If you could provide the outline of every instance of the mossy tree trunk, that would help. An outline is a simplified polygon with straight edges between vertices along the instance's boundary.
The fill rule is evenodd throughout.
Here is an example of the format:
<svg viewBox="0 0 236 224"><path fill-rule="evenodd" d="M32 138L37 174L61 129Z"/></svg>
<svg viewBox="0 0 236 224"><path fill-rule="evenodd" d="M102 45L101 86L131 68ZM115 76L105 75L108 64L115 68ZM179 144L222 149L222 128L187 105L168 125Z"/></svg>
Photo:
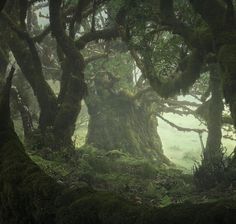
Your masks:
<svg viewBox="0 0 236 224"><path fill-rule="evenodd" d="M225 44L225 45L220 48L219 53L219 61L221 65L223 73L223 83L222 81L223 86L224 96L226 101L229 105L232 117L234 122L234 126L236 127L236 45L235 41L236 35L236 31L234 31L232 38L234 39L234 43Z"/></svg>
<svg viewBox="0 0 236 224"><path fill-rule="evenodd" d="M63 72L61 83L61 91L58 98L55 94L45 79L42 67L43 67L37 45L48 33L46 28L42 33L37 36L32 37L26 27L32 24L25 24L28 7L27 1L15 0L7 1L4 13L1 14L1 26L4 33L3 42L7 43L8 47L12 52L19 66L27 80L31 86L39 104L40 110L39 129L44 139L45 136L45 143L55 149L60 149L69 146L73 147L71 138L74 132L76 120L81 108L81 102L86 92L86 85L84 81L84 76L85 62L81 51L85 48L86 44L92 41L102 39L108 39L119 36L119 34L116 28L106 29L95 32L89 32L75 40L75 35L68 36L64 24L64 17L62 5L63 1L49 1L50 25L50 29L55 39L62 56L68 65L61 65ZM87 9L92 1L80 1L76 15L79 18L76 21L79 25L84 15L87 19L87 13L83 14ZM74 30L75 20L70 29ZM47 136L50 136L51 142L49 142ZM58 73L58 80L60 75Z"/></svg>
<svg viewBox="0 0 236 224"><path fill-rule="evenodd" d="M215 52L217 56L217 60L221 67L222 71L222 82L224 97L226 101L230 107L231 115L234 121L234 125L236 128L236 62L236 30L235 26L236 22L235 17L235 7L233 1L226 1L222 2L211 0L207 1L203 1L193 0L191 3L195 11L200 14L209 26L211 33L212 31L213 41L212 45L215 47Z"/></svg>
<svg viewBox="0 0 236 224"><path fill-rule="evenodd" d="M157 127L158 125L156 117L152 110L152 106L148 102L136 100L135 98L124 91L116 92L110 87L106 87L107 83L102 81L100 77L100 80L96 82L94 87L89 89L90 91L86 99L86 103L88 108L88 112L90 116L86 143L91 144L98 148L108 150L106 151L115 150L120 150L124 152L132 154L132 155L151 159L163 162L168 163L168 159L164 156L162 146L161 140L157 132Z"/></svg>
<svg viewBox="0 0 236 224"><path fill-rule="evenodd" d="M54 125L53 130L55 136L63 145L63 142L70 144L72 135L73 135L75 128L75 124L79 113L81 109L81 102L86 92L86 85L84 81L84 73L85 65L83 56L80 51L76 48L73 36L68 37L64 28L62 18L61 5L62 1L61 0L57 1L49 1L50 23L52 32L58 44L62 51L65 55L66 59L66 63L70 65L65 66L67 78L66 79L64 74L61 84L63 93L61 95L60 100L61 102ZM89 3L85 1L80 1L81 5L78 7L82 11L85 6ZM68 70L68 66L72 67Z"/></svg>
<svg viewBox="0 0 236 224"><path fill-rule="evenodd" d="M223 101L221 83L219 67L215 65L212 65L215 67L211 68L210 75L211 98L210 101L208 111L207 124L208 130L208 134L205 151L204 152L204 159L207 161L211 161L211 163L215 163L219 165L222 160L221 142L222 134L222 112L224 108Z"/></svg>
<svg viewBox="0 0 236 224"><path fill-rule="evenodd" d="M28 34L24 23L20 20L21 16L21 2L15 1L8 1L6 5L5 12L8 15L1 19L1 26L4 31L3 34L3 40L7 45L12 52L15 59L26 79L29 83L37 99L40 108L40 112L39 127L43 132L49 127L53 125L55 117L57 110L57 105L56 96L46 81L44 77L41 61L37 49L36 44ZM22 35L23 32L26 35ZM19 26L15 24L20 24Z"/></svg>
<svg viewBox="0 0 236 224"><path fill-rule="evenodd" d="M210 84L209 82L211 93L211 97L209 101L206 105L207 106L206 111L205 117L207 124L208 131L208 135L206 145L203 151L203 155L202 164L197 169L195 173L195 177L197 186L202 189L207 189L211 188L215 186L220 182L224 181L224 167L223 160L224 155L222 149L221 141L222 137L222 112L224 108L223 101L223 96L221 82L220 71L220 67L215 64L210 66Z"/></svg>
<svg viewBox="0 0 236 224"><path fill-rule="evenodd" d="M33 56L31 51L30 51L26 42L22 40L12 31L8 40L8 44L12 51L14 56L24 75L27 80L32 88L35 95L39 103L40 111L39 128L44 132L48 127L53 126L55 118L55 114L57 113L57 104L56 97L49 85L44 78L40 60ZM38 62L35 61L38 60Z"/></svg>

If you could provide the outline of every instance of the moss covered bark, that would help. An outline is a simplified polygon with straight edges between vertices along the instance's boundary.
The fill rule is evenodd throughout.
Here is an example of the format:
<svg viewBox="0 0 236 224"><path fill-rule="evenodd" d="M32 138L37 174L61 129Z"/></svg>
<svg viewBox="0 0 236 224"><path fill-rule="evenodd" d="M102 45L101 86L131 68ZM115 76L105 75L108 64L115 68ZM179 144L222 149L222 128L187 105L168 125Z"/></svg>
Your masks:
<svg viewBox="0 0 236 224"><path fill-rule="evenodd" d="M49 126L52 126L55 118L55 114L57 109L56 97L52 90L44 78L41 68L36 67L35 64L34 59L32 55L26 42L20 39L17 35L12 32L8 37L8 43L13 53L15 58L27 80L30 84L34 92L34 93L38 100L41 111L40 124L40 128L44 129Z"/></svg>
<svg viewBox="0 0 236 224"><path fill-rule="evenodd" d="M56 97L49 85L44 78L41 62L36 47L36 45L27 32L24 21L21 20L21 11L23 6L24 6L23 2L14 0L15 1L8 1L6 5L5 13L1 21L1 27L4 31L3 36L4 41L12 52L19 66L25 77L31 86L35 95L37 98L41 112L40 117L39 125L42 130L44 130L48 127L53 125L55 114L57 110L57 106Z"/></svg>
<svg viewBox="0 0 236 224"><path fill-rule="evenodd" d="M222 151L221 138L222 140L222 114L224 107L223 102L223 98L221 82L220 75L220 69L218 65L211 65L210 68L210 84L209 82L211 93L211 98L207 104L207 111L205 117L207 124L208 131L208 135L207 139L206 146L203 150L203 154L202 163L196 170L194 175L195 177L195 182L199 189L209 189L215 187L219 183L224 181L224 175L225 169L223 159L224 161L224 155Z"/></svg>
<svg viewBox="0 0 236 224"><path fill-rule="evenodd" d="M213 43L215 52L217 56L217 60L221 66L222 70L222 82L225 100L229 104L232 117L234 121L234 126L236 126L236 68L235 64L236 60L236 40L235 17L235 10L232 1L216 1L212 0L206 1L201 0L201 1L194 0L190 1L195 11L200 14L205 21L208 25L213 35L214 42Z"/></svg>
<svg viewBox="0 0 236 224"><path fill-rule="evenodd" d="M208 130L208 135L204 158L205 156L207 161L208 160L216 163L220 163L221 156L219 157L221 145L222 131L221 132L222 124L222 113L224 105L223 106L222 92L220 74L219 68L216 64L211 70L210 78L211 94L212 94L209 105L208 112L207 124Z"/></svg>
<svg viewBox="0 0 236 224"><path fill-rule="evenodd" d="M168 163L168 159L164 156L162 146L161 140L157 132L157 125L158 127L157 119L151 107L148 103L138 102L129 94L121 91L122 92L116 93L111 87L105 88L106 82L100 81L95 82L95 86L91 88L88 97L85 99L90 117L88 128L87 140L86 143L91 144L97 148L104 149L108 151L116 149L121 150L132 155L152 159L161 162Z"/></svg>

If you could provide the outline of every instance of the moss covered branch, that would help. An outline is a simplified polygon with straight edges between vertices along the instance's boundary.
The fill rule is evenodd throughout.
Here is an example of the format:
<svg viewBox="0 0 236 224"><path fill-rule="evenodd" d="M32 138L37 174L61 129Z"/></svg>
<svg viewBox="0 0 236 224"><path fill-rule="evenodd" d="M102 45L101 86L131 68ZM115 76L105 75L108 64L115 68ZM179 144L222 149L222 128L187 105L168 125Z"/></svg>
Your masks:
<svg viewBox="0 0 236 224"><path fill-rule="evenodd" d="M97 31L91 32L85 34L77 40L76 41L75 43L78 49L83 49L86 45L88 43L92 41L98 40L101 39L106 40L110 40L119 37L119 32L117 27L113 27L115 28L111 28Z"/></svg>
<svg viewBox="0 0 236 224"><path fill-rule="evenodd" d="M86 85L84 81L84 74L85 64L84 59L82 55L75 46L74 42L71 38L67 36L65 31L62 25L61 8L61 1L50 1L49 4L50 18L50 22L52 33L55 37L58 44L62 50L66 57L71 67L66 75L68 76L66 90L54 123L54 133L57 138L62 140L62 142L69 144L72 136L74 132L75 124L76 120L81 108L81 102L83 98L86 93Z"/></svg>
<svg viewBox="0 0 236 224"><path fill-rule="evenodd" d="M165 98L167 98L175 95L181 92L185 93L187 92L189 87L191 87L200 76L201 70L203 63L203 55L196 49L192 51L192 54L187 57L185 69L180 73L182 74L177 74L175 78L171 80L165 82L161 80L155 70L154 66L150 57L148 53L144 55L143 56L143 60L140 59L137 55L134 58L139 66L144 76L144 77L148 79L152 88L161 96Z"/></svg>

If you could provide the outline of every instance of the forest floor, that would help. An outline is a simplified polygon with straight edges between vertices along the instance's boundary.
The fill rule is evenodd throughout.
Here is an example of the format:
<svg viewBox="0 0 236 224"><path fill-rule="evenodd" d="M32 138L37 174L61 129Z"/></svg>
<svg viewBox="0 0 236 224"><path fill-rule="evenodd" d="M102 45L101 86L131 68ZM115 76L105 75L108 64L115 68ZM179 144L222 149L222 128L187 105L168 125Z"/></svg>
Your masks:
<svg viewBox="0 0 236 224"><path fill-rule="evenodd" d="M118 150L106 152L87 145L80 148L76 151L69 153L67 149L63 152L53 152L49 149L45 149L38 151L28 151L30 156L47 174L51 176L59 182L74 187L83 187L90 186L99 191L107 191L115 193L137 204L142 204L157 207L164 207L171 204L176 204L185 202L196 203L213 202L222 199L236 199L236 188L231 186L226 188L220 185L213 189L206 191L199 191L195 188L193 174L187 174L175 166L168 167L140 158L135 158Z"/></svg>

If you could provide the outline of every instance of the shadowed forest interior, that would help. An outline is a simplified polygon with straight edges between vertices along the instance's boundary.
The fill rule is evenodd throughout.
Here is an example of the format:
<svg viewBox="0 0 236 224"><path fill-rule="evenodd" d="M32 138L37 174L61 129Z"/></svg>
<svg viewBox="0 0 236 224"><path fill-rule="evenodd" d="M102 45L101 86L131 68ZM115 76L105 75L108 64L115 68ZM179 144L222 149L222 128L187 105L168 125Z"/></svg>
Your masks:
<svg viewBox="0 0 236 224"><path fill-rule="evenodd" d="M167 224L236 224L236 14L236 0L230 0L5 0L0 2L0 224L7 224L150 224L154 223Z"/></svg>

